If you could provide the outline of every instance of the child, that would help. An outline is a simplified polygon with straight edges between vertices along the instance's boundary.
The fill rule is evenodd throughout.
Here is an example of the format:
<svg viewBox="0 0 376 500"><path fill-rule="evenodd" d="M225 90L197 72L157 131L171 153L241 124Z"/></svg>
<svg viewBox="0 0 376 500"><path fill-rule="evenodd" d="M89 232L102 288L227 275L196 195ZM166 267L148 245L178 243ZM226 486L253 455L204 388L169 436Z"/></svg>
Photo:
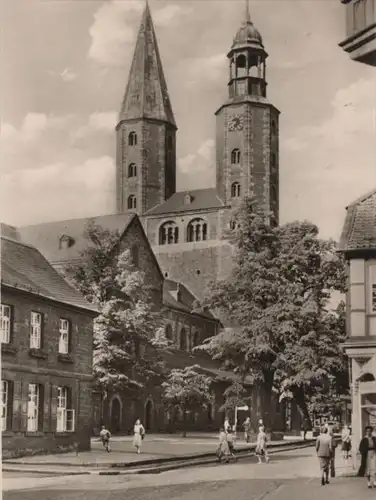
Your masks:
<svg viewBox="0 0 376 500"><path fill-rule="evenodd" d="M103 424L100 433L100 438L102 442L103 446L107 452L110 452L110 445L109 443L111 435L104 425Z"/></svg>

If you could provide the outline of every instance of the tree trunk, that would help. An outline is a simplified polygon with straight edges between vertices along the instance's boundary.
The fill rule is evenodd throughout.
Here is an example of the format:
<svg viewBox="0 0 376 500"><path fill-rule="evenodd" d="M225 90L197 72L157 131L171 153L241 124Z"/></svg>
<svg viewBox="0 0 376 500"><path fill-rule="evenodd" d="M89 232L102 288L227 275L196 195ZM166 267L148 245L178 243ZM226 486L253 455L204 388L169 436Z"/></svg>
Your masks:
<svg viewBox="0 0 376 500"><path fill-rule="evenodd" d="M311 419L306 402L304 392L301 388L296 388L291 390L291 391L293 395L293 399L295 402L297 406L299 412L302 418L304 428L308 427L306 428L312 429L312 423Z"/></svg>
<svg viewBox="0 0 376 500"><path fill-rule="evenodd" d="M267 430L272 430L273 420L272 402L273 388L273 384L274 372L264 372L264 382L262 386L261 409L261 417L263 420L264 425Z"/></svg>
<svg viewBox="0 0 376 500"><path fill-rule="evenodd" d="M187 410L183 409L183 422L182 437L185 438L187 437L187 426L186 411Z"/></svg>

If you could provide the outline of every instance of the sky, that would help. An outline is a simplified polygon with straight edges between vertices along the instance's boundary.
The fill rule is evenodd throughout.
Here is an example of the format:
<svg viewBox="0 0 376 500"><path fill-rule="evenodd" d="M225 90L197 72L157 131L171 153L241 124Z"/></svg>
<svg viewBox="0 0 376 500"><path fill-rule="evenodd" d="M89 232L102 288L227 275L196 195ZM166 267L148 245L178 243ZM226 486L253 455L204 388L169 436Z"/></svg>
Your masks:
<svg viewBox="0 0 376 500"><path fill-rule="evenodd" d="M23 225L62 219L99 215L115 212L115 124L126 84L135 41L145 0L96 1L84 0L2 0L1 61L1 149L0 219L8 224ZM339 0L251 0L251 18L262 35L268 55L268 98L280 111L280 200L281 222L307 219L318 225L322 236L338 239L344 219L346 205L376 186L376 91L376 69L354 62L337 44L345 38L345 9ZM226 55L244 16L244 0L149 0L170 96L178 128L177 143L178 165L177 190L211 187L215 184L215 112L227 98L228 65Z"/></svg>

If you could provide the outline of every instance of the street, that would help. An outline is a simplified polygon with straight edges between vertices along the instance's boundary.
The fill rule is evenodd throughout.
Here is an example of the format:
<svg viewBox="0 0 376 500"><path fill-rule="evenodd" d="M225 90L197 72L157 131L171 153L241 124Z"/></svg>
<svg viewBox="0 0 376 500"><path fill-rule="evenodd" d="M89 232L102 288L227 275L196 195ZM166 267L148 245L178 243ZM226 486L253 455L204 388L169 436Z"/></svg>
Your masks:
<svg viewBox="0 0 376 500"><path fill-rule="evenodd" d="M367 490L365 480L353 477L346 477L350 470L338 457L337 469L338 475L329 485L322 487L319 481L317 459L312 448L289 452L282 452L272 456L271 463L258 465L253 456L248 460L233 464L212 466L170 471L155 475L130 475L108 476L90 475L50 477L21 477L14 473L4 474L3 483L3 500L115 500L127 498L134 500L227 500L231 498L238 500L287 500L294 497L304 500L316 500L321 494L332 500L364 500L375 497L375 490Z"/></svg>

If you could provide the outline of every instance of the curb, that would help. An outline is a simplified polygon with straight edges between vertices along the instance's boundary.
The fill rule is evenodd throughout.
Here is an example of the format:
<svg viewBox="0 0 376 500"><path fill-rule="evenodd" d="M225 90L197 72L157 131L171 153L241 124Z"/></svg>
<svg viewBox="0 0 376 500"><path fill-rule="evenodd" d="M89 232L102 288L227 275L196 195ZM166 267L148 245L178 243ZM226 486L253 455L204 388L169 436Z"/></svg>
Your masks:
<svg viewBox="0 0 376 500"><path fill-rule="evenodd" d="M51 476L90 475L125 475L156 474L164 472L203 465L218 464L218 459L215 453L210 452L203 454L180 457L171 457L152 460L146 460L138 462L130 462L123 464L109 464L108 470L98 470L101 465L95 464L97 470L77 471L70 472L69 470L60 471L54 470L50 471L43 469L35 469L29 470L26 468L8 468L4 462L2 468L3 472L21 472L27 474L43 474ZM315 440L307 440L303 442L273 445L268 451L271 456L281 451L292 451L310 447L314 444ZM237 461L255 456L255 444L247 448L238 449L236 456ZM148 465L155 466L155 467L140 468ZM113 470L117 468L124 470ZM47 464L41 464L42 467ZM73 464L69 465L73 468Z"/></svg>
<svg viewBox="0 0 376 500"><path fill-rule="evenodd" d="M134 468L140 466L144 466L156 464L168 464L172 462L210 458L216 458L216 453L212 451L201 453L199 453L181 456L174 456L125 462L117 462L102 464L95 462L90 462L78 464L68 463L62 464L58 464L55 462L44 462L40 464L41 467L48 466L55 467L61 465L68 468L71 467L98 468ZM306 440L301 440L287 441L269 445L271 449L277 448L280 449L287 448L291 446L305 445L308 446L315 443L316 439L308 439ZM40 465L26 462L21 463L10 458L9 460L3 460L3 471L6 464L32 466ZM244 446L237 448L237 453L248 453L254 451L256 447L255 443L248 446Z"/></svg>

